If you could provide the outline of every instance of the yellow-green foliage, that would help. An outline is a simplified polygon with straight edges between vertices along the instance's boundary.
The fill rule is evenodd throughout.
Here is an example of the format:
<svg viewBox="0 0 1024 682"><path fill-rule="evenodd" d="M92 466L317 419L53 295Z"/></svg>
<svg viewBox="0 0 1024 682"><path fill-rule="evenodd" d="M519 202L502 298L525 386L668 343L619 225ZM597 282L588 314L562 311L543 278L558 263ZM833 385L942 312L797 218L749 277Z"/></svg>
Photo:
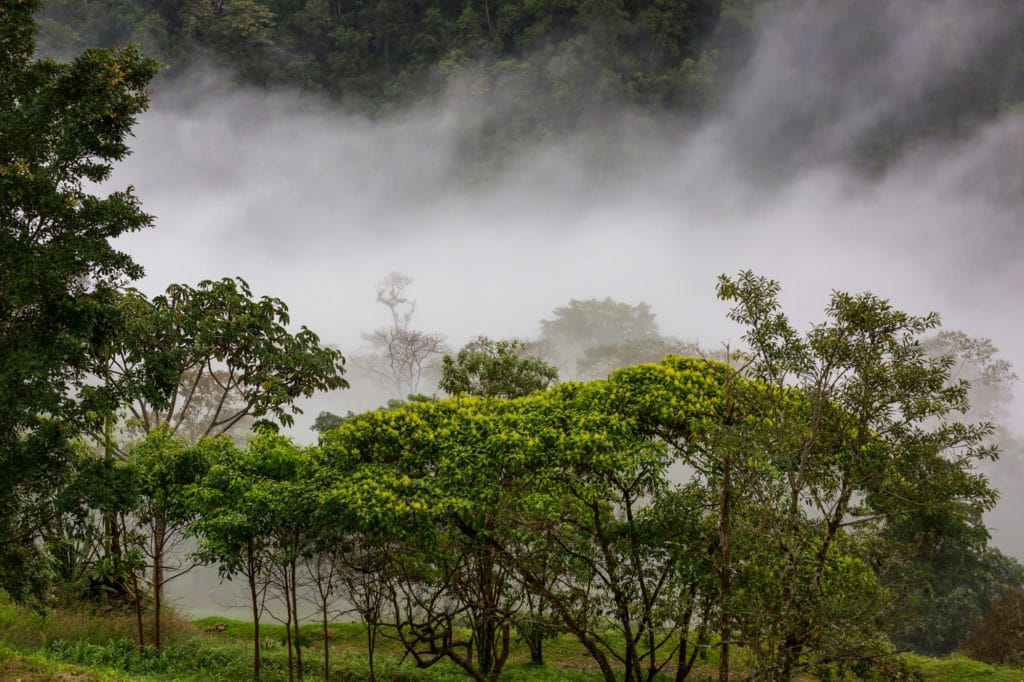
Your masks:
<svg viewBox="0 0 1024 682"><path fill-rule="evenodd" d="M461 396L438 401L413 402L349 418L338 428L321 436L318 457L338 474L331 487L337 504L365 522L398 521L412 514L444 514L486 502L495 492L488 484L569 467L581 475L632 469L640 444L659 427L684 440L714 421L720 408L724 383L736 376L722 363L699 359L670 357L661 363L623 369L607 379L584 383L567 383L529 396L510 400Z"/></svg>

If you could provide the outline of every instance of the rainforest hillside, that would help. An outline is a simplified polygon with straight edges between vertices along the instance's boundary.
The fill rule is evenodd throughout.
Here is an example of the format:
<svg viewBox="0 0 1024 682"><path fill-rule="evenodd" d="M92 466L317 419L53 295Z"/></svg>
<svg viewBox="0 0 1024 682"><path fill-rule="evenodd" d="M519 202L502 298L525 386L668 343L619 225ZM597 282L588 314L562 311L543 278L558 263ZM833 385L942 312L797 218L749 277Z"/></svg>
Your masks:
<svg viewBox="0 0 1024 682"><path fill-rule="evenodd" d="M930 2L928 15L908 34L904 12L920 13L914 4L876 1L834 3L828 29L801 30L801 19L824 3L781 3L768 0L459 0L356 0L47 0L39 19L41 52L70 57L89 45L112 46L134 41L163 62L165 78L194 73L196 65L217 65L245 85L312 91L361 113L377 115L453 91L489 113L490 123L468 145L482 149L508 149L517 139L573 130L619 115L625 108L655 113L678 123L730 108L729 93L757 64L750 63L761 35L782 21L790 33L791 60L797 64L810 59L823 39L845 58L828 77L851 88L877 88L882 107L885 81L901 77L897 71L924 67L913 63L895 64L891 74L865 73L859 68L874 57L897 57L923 43L943 44L940 53L927 55L928 67L936 76L914 82L911 102L864 131L854 145L855 156L876 166L887 163L901 149L921 138L962 137L1024 101L1024 15L1018 2L1001 0L974 7L969 4ZM806 116L791 119L772 135L781 146L812 131L823 114L820 94L808 83ZM841 109L846 102L834 99L828 106ZM849 31L853 22L867 30Z"/></svg>

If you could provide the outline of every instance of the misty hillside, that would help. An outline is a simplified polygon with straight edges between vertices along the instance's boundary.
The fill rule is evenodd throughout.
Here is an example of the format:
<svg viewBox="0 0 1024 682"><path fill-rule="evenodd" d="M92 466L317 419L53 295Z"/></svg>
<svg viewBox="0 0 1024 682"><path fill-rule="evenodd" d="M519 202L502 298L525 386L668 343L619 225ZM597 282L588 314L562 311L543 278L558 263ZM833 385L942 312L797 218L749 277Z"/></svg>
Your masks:
<svg viewBox="0 0 1024 682"><path fill-rule="evenodd" d="M506 152L518 141L604 123L626 109L661 115L675 127L734 107L728 96L742 78L756 77L765 61L786 63L786 77L799 80L766 84L777 92L800 98L796 111L781 119L775 107L758 111L758 120L747 122L745 142L774 164L791 156L793 143L832 134L827 125L865 96L881 115L855 130L833 152L851 153L858 164L874 169L888 165L905 149L927 138L961 139L1024 101L1024 6L1011 0L788 2L765 0L691 0L668 3L652 0L483 0L478 2L367 0L346 3L339 0L47 0L40 19L42 52L66 56L92 45L110 46L136 41L165 64L165 79L186 73L197 64L214 64L228 71L238 84L315 93L354 112L381 115L456 91L483 110L483 125L463 142L463 154ZM891 88L901 89L899 107L886 100ZM767 55L760 49L767 39L776 47ZM820 60L825 47L831 58Z"/></svg>
<svg viewBox="0 0 1024 682"><path fill-rule="evenodd" d="M1024 403L1015 397L1024 351L1024 1L1006 0L16 0L0 3L0 676L96 675L101 679L361 679L434 681L899 680L1020 679L1024 664Z"/></svg>

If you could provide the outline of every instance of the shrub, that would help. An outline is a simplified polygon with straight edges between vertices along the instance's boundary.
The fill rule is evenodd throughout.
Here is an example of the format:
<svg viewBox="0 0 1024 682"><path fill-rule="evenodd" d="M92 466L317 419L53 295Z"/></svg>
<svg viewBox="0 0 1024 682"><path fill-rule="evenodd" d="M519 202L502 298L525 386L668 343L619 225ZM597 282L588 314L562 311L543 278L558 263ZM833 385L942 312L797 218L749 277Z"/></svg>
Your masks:
<svg viewBox="0 0 1024 682"><path fill-rule="evenodd" d="M1024 588L1018 587L1006 592L990 605L981 621L969 634L963 650L972 658L990 663L1018 666L1024 665Z"/></svg>

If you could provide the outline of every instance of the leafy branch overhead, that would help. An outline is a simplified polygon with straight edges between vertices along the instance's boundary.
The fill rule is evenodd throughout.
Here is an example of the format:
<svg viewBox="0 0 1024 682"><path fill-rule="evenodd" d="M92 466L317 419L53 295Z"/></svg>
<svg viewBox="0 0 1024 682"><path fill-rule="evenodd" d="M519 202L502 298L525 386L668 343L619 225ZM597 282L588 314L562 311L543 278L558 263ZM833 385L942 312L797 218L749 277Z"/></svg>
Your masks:
<svg viewBox="0 0 1024 682"><path fill-rule="evenodd" d="M147 433L158 424L167 423L172 433L183 431L190 441L223 433L248 418L269 418L290 426L299 411L295 399L310 396L316 391L346 388L344 358L338 350L322 347L316 334L304 327L294 334L288 330L288 308L281 300L268 297L255 298L244 279L207 280L194 287L176 283L150 301L135 289L123 293L120 306L128 329L100 360L103 364L97 371L107 373L128 402L129 408L139 427Z"/></svg>

